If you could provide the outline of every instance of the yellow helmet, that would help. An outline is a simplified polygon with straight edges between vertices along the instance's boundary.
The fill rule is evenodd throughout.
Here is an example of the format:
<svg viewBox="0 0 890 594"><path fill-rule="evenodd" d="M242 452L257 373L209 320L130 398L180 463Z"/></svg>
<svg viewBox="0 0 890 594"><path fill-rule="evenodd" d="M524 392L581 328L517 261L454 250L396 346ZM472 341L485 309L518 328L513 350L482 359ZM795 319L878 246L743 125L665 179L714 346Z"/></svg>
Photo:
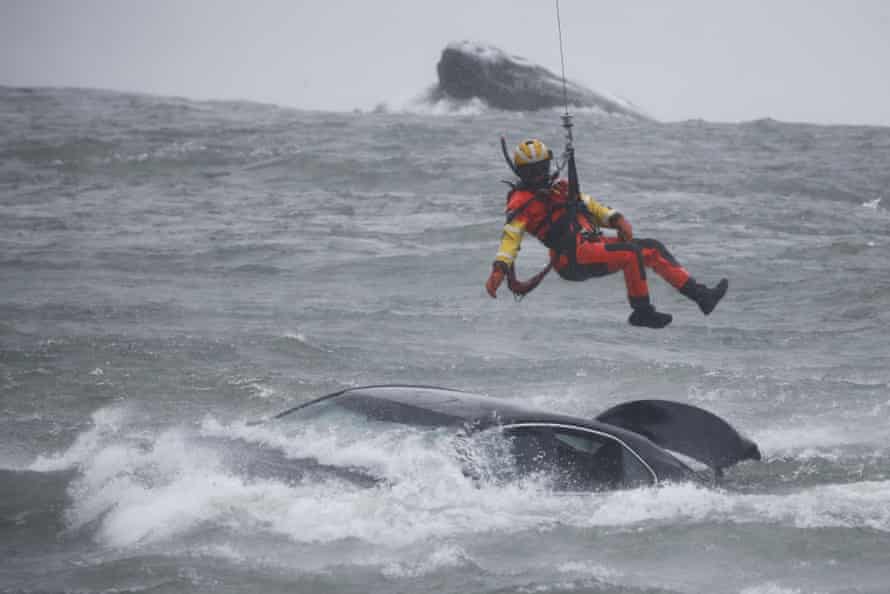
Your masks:
<svg viewBox="0 0 890 594"><path fill-rule="evenodd" d="M551 183L550 166L553 155L552 151L542 142L537 139L531 139L521 142L515 149L513 159L516 171L524 185L531 187L543 187Z"/></svg>
<svg viewBox="0 0 890 594"><path fill-rule="evenodd" d="M541 141L537 139L531 139L521 142L515 149L513 157L514 164L518 167L529 165L552 159L552 151Z"/></svg>

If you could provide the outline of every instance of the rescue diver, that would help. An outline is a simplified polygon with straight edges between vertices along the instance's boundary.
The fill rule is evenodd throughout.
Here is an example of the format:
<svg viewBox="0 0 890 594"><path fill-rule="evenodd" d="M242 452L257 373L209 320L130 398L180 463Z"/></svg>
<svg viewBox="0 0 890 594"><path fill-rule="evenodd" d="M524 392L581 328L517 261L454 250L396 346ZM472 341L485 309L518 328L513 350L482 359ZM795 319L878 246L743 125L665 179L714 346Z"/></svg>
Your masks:
<svg viewBox="0 0 890 594"><path fill-rule="evenodd" d="M699 283L677 261L662 243L653 239L634 239L631 223L619 212L582 193L576 206L577 222L572 225L567 214L569 183L551 173L552 151L537 138L520 142L513 153L513 163L519 179L507 196L506 219L498 252L485 288L493 299L506 275L515 293L513 267L523 236L527 232L537 237L550 251L550 263L562 278L571 281L582 281L623 271L632 313L628 320L631 325L657 329L666 327L673 320L670 314L656 311L650 300L645 268L652 269L681 293L696 303L706 316L711 313L727 291L729 281L724 278L713 289ZM617 237L601 235L600 228L616 229Z"/></svg>

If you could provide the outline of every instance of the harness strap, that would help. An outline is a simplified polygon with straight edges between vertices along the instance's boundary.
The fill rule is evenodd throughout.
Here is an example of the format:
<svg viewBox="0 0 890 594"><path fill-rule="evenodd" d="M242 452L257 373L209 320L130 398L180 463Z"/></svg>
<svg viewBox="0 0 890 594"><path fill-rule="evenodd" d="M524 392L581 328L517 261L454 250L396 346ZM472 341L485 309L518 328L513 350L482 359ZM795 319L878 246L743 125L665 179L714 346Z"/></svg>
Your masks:
<svg viewBox="0 0 890 594"><path fill-rule="evenodd" d="M584 234L577 221L570 220L567 204L561 207L566 211L554 221L553 214L556 206L550 196L553 186L538 190L535 195L518 208L508 213L506 219L508 223L524 212L533 202L544 202L547 208L547 216L534 228L529 227L528 231L537 236L545 225L549 226L542 240L548 248L553 249L559 253L571 252L575 246L575 236L579 233ZM583 215L593 229L593 233L599 235L599 225L585 205L581 201L580 210L576 209L576 214ZM508 203L512 193L523 188L516 187L508 193Z"/></svg>

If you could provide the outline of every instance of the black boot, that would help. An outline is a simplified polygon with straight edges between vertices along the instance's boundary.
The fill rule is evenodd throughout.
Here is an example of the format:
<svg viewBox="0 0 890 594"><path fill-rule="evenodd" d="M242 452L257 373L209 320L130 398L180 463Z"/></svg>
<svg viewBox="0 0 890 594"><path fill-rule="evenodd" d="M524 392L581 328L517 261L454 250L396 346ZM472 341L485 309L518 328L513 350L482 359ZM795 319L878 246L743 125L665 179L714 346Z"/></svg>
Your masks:
<svg viewBox="0 0 890 594"><path fill-rule="evenodd" d="M665 327L670 324L673 317L669 314L657 312L651 304L634 308L634 309L628 320L631 325L641 327L646 327L656 329L660 329Z"/></svg>
<svg viewBox="0 0 890 594"><path fill-rule="evenodd" d="M691 276L688 281L679 289L680 293L694 301L705 315L709 315L724 296L728 288L728 280L724 278L714 288L709 288L702 284L697 283Z"/></svg>

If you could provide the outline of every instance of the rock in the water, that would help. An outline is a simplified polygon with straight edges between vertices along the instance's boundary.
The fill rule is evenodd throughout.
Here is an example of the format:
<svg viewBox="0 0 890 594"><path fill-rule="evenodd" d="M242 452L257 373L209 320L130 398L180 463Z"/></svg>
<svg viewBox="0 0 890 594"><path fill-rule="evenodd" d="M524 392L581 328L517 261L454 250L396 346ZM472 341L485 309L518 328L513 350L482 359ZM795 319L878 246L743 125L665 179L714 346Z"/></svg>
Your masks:
<svg viewBox="0 0 890 594"><path fill-rule="evenodd" d="M493 46L469 42L450 43L443 51L437 67L439 83L433 93L433 99L448 98L462 100L477 98L494 108L519 111L529 111L564 106L563 79L543 67L516 56L512 56ZM570 81L566 85L566 93L569 105L580 107L595 107L612 114L619 114L641 119L651 119L629 103L607 97Z"/></svg>

